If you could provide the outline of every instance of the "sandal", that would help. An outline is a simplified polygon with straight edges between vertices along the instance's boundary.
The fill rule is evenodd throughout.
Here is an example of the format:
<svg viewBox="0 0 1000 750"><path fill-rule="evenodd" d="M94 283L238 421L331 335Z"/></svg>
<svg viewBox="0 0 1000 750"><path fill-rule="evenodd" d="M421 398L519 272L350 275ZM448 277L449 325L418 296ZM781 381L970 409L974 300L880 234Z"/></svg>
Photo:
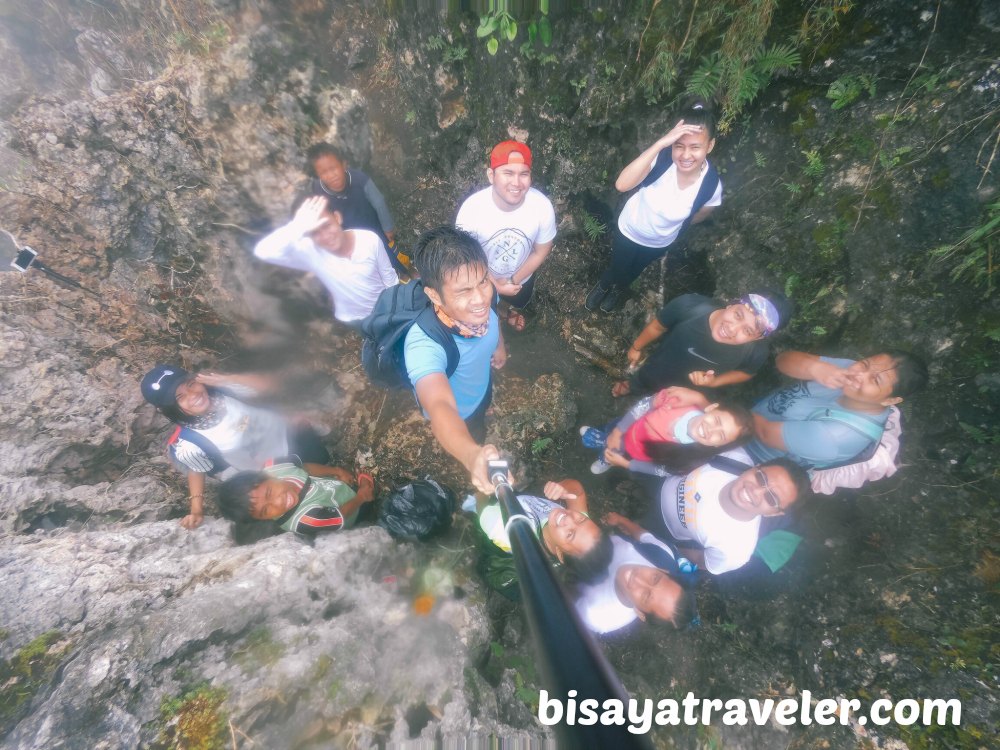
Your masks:
<svg viewBox="0 0 1000 750"><path fill-rule="evenodd" d="M521 332L525 330L527 323L523 314L519 311L512 307L507 310L506 322L515 332Z"/></svg>
<svg viewBox="0 0 1000 750"><path fill-rule="evenodd" d="M622 397L628 395L631 391L630 383L626 380L622 380L614 383L611 393L614 398Z"/></svg>

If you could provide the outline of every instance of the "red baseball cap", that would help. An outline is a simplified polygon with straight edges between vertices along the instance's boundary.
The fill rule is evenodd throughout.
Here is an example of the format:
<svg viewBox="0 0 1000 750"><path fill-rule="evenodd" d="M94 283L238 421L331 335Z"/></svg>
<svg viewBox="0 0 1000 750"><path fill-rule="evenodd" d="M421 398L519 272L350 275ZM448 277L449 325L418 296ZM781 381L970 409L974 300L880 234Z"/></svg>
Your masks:
<svg viewBox="0 0 1000 750"><path fill-rule="evenodd" d="M522 162L530 168L532 161L532 156L530 148L525 144L511 140L507 140L496 145L491 152L490 157L490 167L494 169L512 162L518 163ZM513 154L517 154L520 158L510 159Z"/></svg>

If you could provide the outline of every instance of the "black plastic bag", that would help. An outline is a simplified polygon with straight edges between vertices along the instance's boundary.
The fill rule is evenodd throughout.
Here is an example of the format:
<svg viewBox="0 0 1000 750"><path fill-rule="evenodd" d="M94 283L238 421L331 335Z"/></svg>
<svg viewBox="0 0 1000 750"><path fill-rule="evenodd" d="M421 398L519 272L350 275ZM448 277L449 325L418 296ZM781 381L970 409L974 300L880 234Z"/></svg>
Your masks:
<svg viewBox="0 0 1000 750"><path fill-rule="evenodd" d="M414 541L427 539L450 528L455 505L455 499L453 493L432 480L426 479L416 481L394 490L382 504L378 520L378 524L389 532L394 538Z"/></svg>

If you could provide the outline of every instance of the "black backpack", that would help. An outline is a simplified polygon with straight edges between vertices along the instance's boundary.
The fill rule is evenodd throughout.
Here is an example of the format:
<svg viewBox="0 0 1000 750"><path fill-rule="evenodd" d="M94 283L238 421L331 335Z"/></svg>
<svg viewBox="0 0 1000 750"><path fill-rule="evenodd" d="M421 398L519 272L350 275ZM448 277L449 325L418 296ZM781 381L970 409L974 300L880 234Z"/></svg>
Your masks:
<svg viewBox="0 0 1000 750"><path fill-rule="evenodd" d="M444 349L447 357L446 376L451 377L459 363L459 352L451 332L437 317L420 281L414 281L407 284L398 284L383 291L376 302L371 314L362 321L361 330L363 337L361 360L363 368L370 381L377 386L396 389L407 389L411 387L403 356L403 346L406 335L412 325L418 324L427 335Z"/></svg>

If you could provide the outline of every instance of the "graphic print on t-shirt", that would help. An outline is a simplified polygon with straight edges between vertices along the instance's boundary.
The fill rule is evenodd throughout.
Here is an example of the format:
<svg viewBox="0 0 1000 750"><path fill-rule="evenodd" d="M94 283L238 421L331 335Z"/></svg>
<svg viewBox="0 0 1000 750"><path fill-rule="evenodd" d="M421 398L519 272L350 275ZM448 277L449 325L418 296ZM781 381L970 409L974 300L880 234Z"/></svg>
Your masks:
<svg viewBox="0 0 1000 750"><path fill-rule="evenodd" d="M799 382L794 385L777 391L768 398L767 404L768 408L772 414L777 416L784 415L788 408L796 401L801 398L806 398L811 395L807 382Z"/></svg>
<svg viewBox="0 0 1000 750"><path fill-rule="evenodd" d="M693 347L688 347L688 353L709 363L714 365L719 364L713 360L706 357L696 351Z"/></svg>
<svg viewBox="0 0 1000 750"><path fill-rule="evenodd" d="M697 527L697 507L702 497L696 488L698 478L694 475L700 470L696 470L678 483L676 491L676 509L678 522L686 529Z"/></svg>
<svg viewBox="0 0 1000 750"><path fill-rule="evenodd" d="M499 230L483 243L483 247L488 259L490 272L496 277L505 278L516 272L520 267L533 247L533 243L521 230L514 228L505 228Z"/></svg>

